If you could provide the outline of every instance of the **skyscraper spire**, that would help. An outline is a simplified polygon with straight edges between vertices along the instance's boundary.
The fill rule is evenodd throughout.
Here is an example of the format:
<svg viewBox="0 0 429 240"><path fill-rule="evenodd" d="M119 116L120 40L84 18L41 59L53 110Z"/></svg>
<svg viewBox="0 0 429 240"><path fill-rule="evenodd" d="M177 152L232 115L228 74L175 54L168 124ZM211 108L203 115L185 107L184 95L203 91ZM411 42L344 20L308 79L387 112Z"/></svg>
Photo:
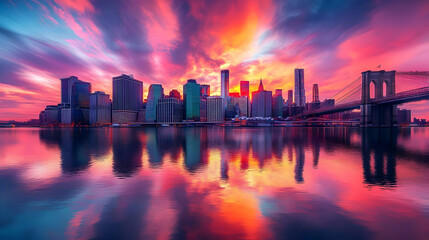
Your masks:
<svg viewBox="0 0 429 240"><path fill-rule="evenodd" d="M262 78L260 78L260 83L258 89L258 91L264 91L263 83L262 82Z"/></svg>

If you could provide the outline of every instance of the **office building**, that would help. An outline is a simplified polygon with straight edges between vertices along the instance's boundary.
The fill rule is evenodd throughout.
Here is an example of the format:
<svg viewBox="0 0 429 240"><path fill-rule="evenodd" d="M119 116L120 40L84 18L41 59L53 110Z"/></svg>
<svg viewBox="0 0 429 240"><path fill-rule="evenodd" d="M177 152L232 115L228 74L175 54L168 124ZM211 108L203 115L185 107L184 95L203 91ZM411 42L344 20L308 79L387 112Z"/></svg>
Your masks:
<svg viewBox="0 0 429 240"><path fill-rule="evenodd" d="M295 69L295 102L296 106L305 106L306 100L305 96L304 79L304 69Z"/></svg>
<svg viewBox="0 0 429 240"><path fill-rule="evenodd" d="M263 86L262 79L261 79L259 84L258 91L252 93L252 117L271 117L272 115L272 92L270 91L265 91Z"/></svg>
<svg viewBox="0 0 429 240"><path fill-rule="evenodd" d="M185 85L183 86L184 102L184 107L185 115L184 119L187 120L192 120L197 121L199 120L200 108L200 84L197 84L196 80L192 79L189 79Z"/></svg>
<svg viewBox="0 0 429 240"><path fill-rule="evenodd" d="M112 113L111 108L111 101L109 95L104 93L105 92L97 91L93 93L91 93L89 99L90 103L89 110L89 123L92 125L103 125L110 124L111 122L111 117Z"/></svg>
<svg viewBox="0 0 429 240"><path fill-rule="evenodd" d="M156 110L156 116L157 122L164 123L166 123L181 122L183 118L183 114L182 109L183 107L180 101L176 98L172 97L167 97L169 98L159 98Z"/></svg>
<svg viewBox="0 0 429 240"><path fill-rule="evenodd" d="M208 97L207 100L207 122L220 122L224 121L225 110L223 98L221 97Z"/></svg>
<svg viewBox="0 0 429 240"><path fill-rule="evenodd" d="M284 100L282 96L282 89L276 89L275 92L273 99L272 106L272 117L278 118L277 117L281 118L283 115L283 106Z"/></svg>
<svg viewBox="0 0 429 240"><path fill-rule="evenodd" d="M210 85L209 85L204 84L200 85L200 96L204 98L210 96Z"/></svg>
<svg viewBox="0 0 429 240"><path fill-rule="evenodd" d="M235 97L231 98L232 105L234 106L237 115L238 115L237 117L245 116L246 117L250 117L250 111L249 104L249 100L247 96L242 96L240 97ZM238 108L238 112L237 110Z"/></svg>
<svg viewBox="0 0 429 240"><path fill-rule="evenodd" d="M69 76L71 77L59 79L61 80L61 103L68 104L72 103L71 102L72 88L75 82L79 82L82 81L77 78L79 77L73 76Z"/></svg>
<svg viewBox="0 0 429 240"><path fill-rule="evenodd" d="M411 110L403 109L398 109L397 112L398 120L398 124L411 124Z"/></svg>
<svg viewBox="0 0 429 240"><path fill-rule="evenodd" d="M147 101L145 117L146 122L153 122L157 121L157 110L158 100L164 97L164 89L163 89L161 84L151 84L149 88L148 96Z"/></svg>
<svg viewBox="0 0 429 240"><path fill-rule="evenodd" d="M313 84L313 101L311 102L317 103L315 102L320 102L319 99L319 91L318 84Z"/></svg>
<svg viewBox="0 0 429 240"><path fill-rule="evenodd" d="M89 125L89 96L91 92L91 84L80 80L76 77L72 76L73 77L65 78L61 79L62 91L62 102L64 98L64 101L58 107L59 110L58 115L60 116L59 119L62 124Z"/></svg>
<svg viewBox="0 0 429 240"><path fill-rule="evenodd" d="M240 96L246 96L248 98L250 98L249 92L250 94L249 87L249 81L240 81Z"/></svg>
<svg viewBox="0 0 429 240"><path fill-rule="evenodd" d="M293 90L288 90L287 102L287 106L291 106L293 103Z"/></svg>
<svg viewBox="0 0 429 240"><path fill-rule="evenodd" d="M207 122L207 98L201 98L200 101L200 121L203 122Z"/></svg>
<svg viewBox="0 0 429 240"><path fill-rule="evenodd" d="M228 96L229 96L229 70L221 70L221 96L224 100L224 105L226 105L226 101Z"/></svg>
<svg viewBox="0 0 429 240"><path fill-rule="evenodd" d="M182 100L181 95L179 91L175 89L171 90L169 93L169 97L172 97L178 99L179 101Z"/></svg>
<svg viewBox="0 0 429 240"><path fill-rule="evenodd" d="M123 74L112 79L113 84L112 115L112 123L126 123L135 122L137 119L137 115L142 105L143 99L143 82L134 79L132 75L127 75Z"/></svg>
<svg viewBox="0 0 429 240"><path fill-rule="evenodd" d="M58 110L58 106L56 105L47 105L44 111L41 112L39 116L39 119L42 125L56 124L59 123Z"/></svg>

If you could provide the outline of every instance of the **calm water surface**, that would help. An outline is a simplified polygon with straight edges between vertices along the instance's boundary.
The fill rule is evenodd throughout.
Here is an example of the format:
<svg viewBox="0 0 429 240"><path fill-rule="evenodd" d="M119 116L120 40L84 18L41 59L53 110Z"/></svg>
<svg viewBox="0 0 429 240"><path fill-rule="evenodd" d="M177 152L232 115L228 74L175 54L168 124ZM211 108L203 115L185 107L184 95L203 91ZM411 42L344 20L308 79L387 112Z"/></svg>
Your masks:
<svg viewBox="0 0 429 240"><path fill-rule="evenodd" d="M174 128L125 129L100 128L94 129L0 129L0 239L315 239L429 239L429 128L367 130L347 128Z"/></svg>

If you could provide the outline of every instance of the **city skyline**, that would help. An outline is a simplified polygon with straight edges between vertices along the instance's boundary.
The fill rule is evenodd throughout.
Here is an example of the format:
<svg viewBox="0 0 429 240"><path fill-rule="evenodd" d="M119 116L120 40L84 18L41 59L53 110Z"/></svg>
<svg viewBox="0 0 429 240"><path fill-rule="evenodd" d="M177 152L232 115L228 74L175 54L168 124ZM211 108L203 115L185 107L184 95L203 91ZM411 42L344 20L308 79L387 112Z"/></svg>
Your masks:
<svg viewBox="0 0 429 240"><path fill-rule="evenodd" d="M27 120L36 117L39 110L52 103L61 102L58 90L60 85L59 78L74 76L91 83L94 90L102 91L112 96L111 77L131 73L145 84L143 91L146 100L149 84L162 84L168 93L171 89L181 89L188 79L196 79L198 83L211 85L211 95L220 95L220 69L230 69L230 92L240 92L240 81L250 81L250 93L257 89L257 79L262 78L270 90L281 89L285 92L293 88L293 68L305 68L306 92L310 92L313 84L319 84L320 99L329 98L346 85L345 79L356 79L364 70L376 70L380 63L382 69L403 71L408 70L421 71L429 69L427 58L429 47L426 43L429 39L424 23L429 20L429 11L424 1L415 1L411 4L395 1L386 4L382 1L353 1L330 3L302 3L295 1L254 1L229 4L219 0L214 3L192 1L174 4L167 1L125 4L119 0L111 4L83 1L30 1L26 3L1 2L0 40L3 44L0 60L0 72L4 74L0 84L0 120ZM404 108L412 109L415 116L421 118L429 118L426 101L403 105Z"/></svg>

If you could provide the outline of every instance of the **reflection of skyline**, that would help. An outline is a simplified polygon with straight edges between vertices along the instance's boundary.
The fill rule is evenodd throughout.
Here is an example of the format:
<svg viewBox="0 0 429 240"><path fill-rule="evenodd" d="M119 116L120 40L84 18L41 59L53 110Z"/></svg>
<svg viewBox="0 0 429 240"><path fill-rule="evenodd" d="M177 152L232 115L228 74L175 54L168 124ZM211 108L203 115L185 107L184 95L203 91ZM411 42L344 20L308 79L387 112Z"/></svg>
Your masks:
<svg viewBox="0 0 429 240"><path fill-rule="evenodd" d="M396 169L396 157L408 154L419 154L414 152L408 153L402 148L398 147L396 138L410 138L410 130L402 129L368 129L332 128L278 128L231 129L214 127L215 128L157 128L135 129L44 129L39 132L40 139L47 145L57 145L61 153L61 168L64 173L77 173L87 170L91 165L91 159L103 156L112 148L113 156L113 172L120 177L130 177L141 168L143 163L143 152L147 152L149 167L154 168L162 167L164 159L169 156L173 165L183 161L183 167L190 172L196 172L206 167L209 163L209 155L210 149L220 149L219 167L221 178L229 179L230 164L238 161L241 171L256 166L249 163L256 162L259 169L264 169L266 164L279 164L284 161L295 161L293 173L296 183L303 183L305 178L304 173L306 166L305 159L307 154L312 154L312 165L316 170L324 160L321 156L321 151L326 153L333 152L337 148L359 150L362 156L363 182L367 184L386 185L395 185L397 180Z"/></svg>
<svg viewBox="0 0 429 240"><path fill-rule="evenodd" d="M24 236L14 229L28 229L43 237L47 235L36 230L40 227L62 225L67 226L68 237L93 239L114 237L143 238L185 238L191 235L203 239L212 237L225 238L232 235L245 239L263 239L286 236L292 238L317 237L347 239L371 238L387 225L395 226L411 220L426 224L428 220L424 210L425 196L421 194L427 187L427 163L416 161L417 152L412 153L401 147L397 139L405 137L410 133L390 129L382 130L341 129L337 128L279 128L275 130L262 128L242 129L212 128L83 129L76 131L69 129L41 129L25 139L36 138L35 145L47 153L43 162L37 159L19 163L22 168L4 167L0 170L4 211L0 218L4 224L0 236L16 236ZM57 168L57 175L36 179L33 171L41 165ZM379 235L383 239L396 234L417 239L414 229L403 228ZM61 218L41 223L35 220L57 213ZM10 155L15 148L4 144L0 150ZM199 160L186 166L185 155L193 160L193 156L199 155ZM272 154L260 150L258 145L271 146ZM53 234L57 239L64 230L55 227ZM24 223L21 216L30 217ZM199 141L199 147L191 148ZM397 184L402 187L391 188ZM390 191L383 191L388 186Z"/></svg>

